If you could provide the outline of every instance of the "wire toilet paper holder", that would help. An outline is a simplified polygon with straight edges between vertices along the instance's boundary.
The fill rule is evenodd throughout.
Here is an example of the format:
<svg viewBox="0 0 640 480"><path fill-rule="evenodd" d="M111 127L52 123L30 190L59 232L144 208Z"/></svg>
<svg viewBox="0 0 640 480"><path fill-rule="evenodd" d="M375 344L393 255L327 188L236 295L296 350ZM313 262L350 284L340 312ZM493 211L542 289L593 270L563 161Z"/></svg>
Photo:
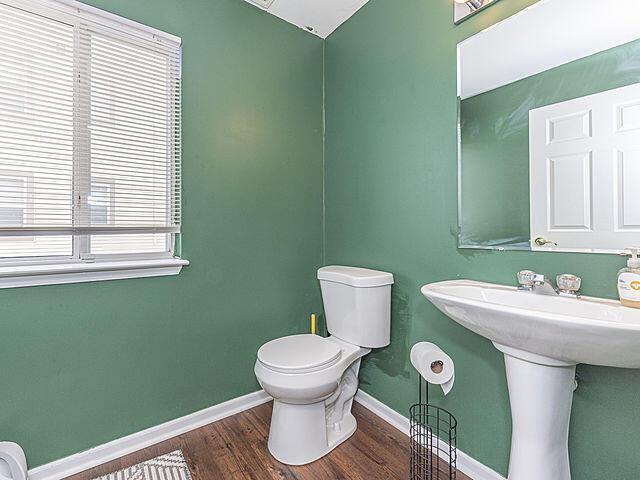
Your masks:
<svg viewBox="0 0 640 480"><path fill-rule="evenodd" d="M411 457L410 480L456 480L457 444L457 420L448 410L429 403L429 384L419 374L419 396L418 403L410 406L410 427ZM430 367L435 374L440 372L444 364L439 361L431 362Z"/></svg>

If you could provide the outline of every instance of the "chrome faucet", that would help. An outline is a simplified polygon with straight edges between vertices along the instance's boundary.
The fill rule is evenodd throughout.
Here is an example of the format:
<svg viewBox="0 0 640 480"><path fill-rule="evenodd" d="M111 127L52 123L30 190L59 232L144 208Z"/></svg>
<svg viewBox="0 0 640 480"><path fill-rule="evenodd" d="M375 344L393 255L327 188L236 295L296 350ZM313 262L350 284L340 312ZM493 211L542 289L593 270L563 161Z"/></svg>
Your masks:
<svg viewBox="0 0 640 480"><path fill-rule="evenodd" d="M557 288L543 275L529 270L524 270L519 272L517 276L519 285L517 290L543 295L562 296L574 298L580 298L580 294L581 278L571 274L563 274L556 277Z"/></svg>

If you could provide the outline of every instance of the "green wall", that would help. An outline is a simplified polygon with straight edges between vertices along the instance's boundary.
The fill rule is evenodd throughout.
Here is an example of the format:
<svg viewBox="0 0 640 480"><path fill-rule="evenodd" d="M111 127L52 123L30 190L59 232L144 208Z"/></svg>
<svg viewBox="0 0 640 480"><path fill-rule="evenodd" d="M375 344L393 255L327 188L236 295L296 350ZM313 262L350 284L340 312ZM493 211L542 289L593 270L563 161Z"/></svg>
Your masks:
<svg viewBox="0 0 640 480"><path fill-rule="evenodd" d="M252 370L257 348L268 339L307 329L309 313L321 307L315 272L322 256L322 41L239 0L91 0L91 4L183 37L184 44L183 177L184 199L183 256L192 262L178 277L0 290L0 439L22 443L32 467L259 389Z"/></svg>
<svg viewBox="0 0 640 480"><path fill-rule="evenodd" d="M529 248L530 229L529 206L529 110L629 85L640 82L640 39L575 61L479 95L462 100L460 104L462 181L461 186L462 207L460 242L465 245L508 245Z"/></svg>
<svg viewBox="0 0 640 480"><path fill-rule="evenodd" d="M454 411L459 420L459 448L505 475L510 442L510 413L502 358L489 342L457 325L432 307L418 292L422 284L461 277L514 285L516 272L527 267L551 275L569 271L583 276L585 294L614 297L616 272L625 263L617 256L464 250L457 250L456 43L534 2L531 0L503 0L455 28L452 23L452 0L372 0L326 41L326 117L325 172L326 194L326 262L367 266L394 272L396 280L393 296L392 345L366 358L360 380L365 390L403 414L417 398L417 375L409 364L409 347L420 340L433 340L450 353L456 361L456 387L446 399L433 388L435 401ZM581 480L637 479L640 418L637 413L640 391L640 371L578 366L580 386L575 395L570 440L574 478Z"/></svg>
<svg viewBox="0 0 640 480"><path fill-rule="evenodd" d="M457 385L446 399L434 391L435 400L452 409L460 420L459 443L462 450L504 473L507 465L510 419L502 358L490 343L449 321L418 294L421 284L460 277L513 284L515 271L529 267L550 274L572 271L584 277L586 294L615 296L615 273L623 262L617 257L519 252L503 253L457 250L455 45L460 40L530 4L534 0L504 0L454 29L451 0L373 0L326 41L323 63L323 42L239 0L91 0L91 4L181 36L184 41L184 221L183 256L193 262L180 276L6 290L0 291L1 332L0 337L0 436L23 444L32 467L258 389L252 367L258 345L271 338L306 330L308 312L322 308L314 272L322 262L362 265L394 272L392 345L366 358L362 373L362 388L405 415L416 398L417 375L408 363L408 350L417 340L434 340L453 355L457 366ZM639 420L635 413L640 382L640 372L579 366L580 387L575 396L571 448L575 479L636 478ZM326 139L323 158L323 73L325 77ZM323 218L323 160L326 212Z"/></svg>

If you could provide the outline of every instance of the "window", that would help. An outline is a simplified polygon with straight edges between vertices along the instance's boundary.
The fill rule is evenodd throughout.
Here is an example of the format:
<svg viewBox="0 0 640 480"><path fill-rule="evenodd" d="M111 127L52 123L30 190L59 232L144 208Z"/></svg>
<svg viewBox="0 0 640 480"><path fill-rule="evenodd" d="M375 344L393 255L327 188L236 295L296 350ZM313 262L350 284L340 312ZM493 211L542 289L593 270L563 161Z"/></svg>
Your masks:
<svg viewBox="0 0 640 480"><path fill-rule="evenodd" d="M180 231L180 103L181 58L180 39L79 3L51 0L0 0L0 195L0 287L22 285L177 273L185 262L175 257L174 242ZM34 280L25 279L25 272L33 272ZM68 279L63 278L55 272L69 272Z"/></svg>

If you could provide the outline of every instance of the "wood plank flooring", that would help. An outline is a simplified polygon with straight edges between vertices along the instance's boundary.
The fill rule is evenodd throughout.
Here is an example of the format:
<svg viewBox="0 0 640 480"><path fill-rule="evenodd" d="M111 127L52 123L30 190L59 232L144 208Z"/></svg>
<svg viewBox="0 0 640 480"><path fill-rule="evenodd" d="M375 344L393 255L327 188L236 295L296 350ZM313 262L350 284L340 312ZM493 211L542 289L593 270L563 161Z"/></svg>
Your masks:
<svg viewBox="0 0 640 480"><path fill-rule="evenodd" d="M362 406L354 402L353 412L358 422L358 428L354 436L323 458L309 465L294 467L281 464L271 457L267 448L267 443L272 405L268 403L203 427L73 476L67 480L89 480L130 466L177 449L182 449L194 480L379 480L407 480L409 476L409 438ZM459 472L456 480L471 480Z"/></svg>

